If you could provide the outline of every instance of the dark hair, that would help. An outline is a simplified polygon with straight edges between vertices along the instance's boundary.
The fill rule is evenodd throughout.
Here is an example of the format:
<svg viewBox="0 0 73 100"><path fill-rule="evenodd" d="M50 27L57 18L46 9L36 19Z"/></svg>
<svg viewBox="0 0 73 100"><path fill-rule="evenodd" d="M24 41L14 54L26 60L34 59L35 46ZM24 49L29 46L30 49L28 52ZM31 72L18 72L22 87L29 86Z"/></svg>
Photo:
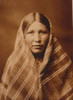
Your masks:
<svg viewBox="0 0 73 100"><path fill-rule="evenodd" d="M31 13L25 16L23 20L22 26L22 30L25 31L25 29L26 29L35 21L37 21L45 25L49 32L50 32L50 23L46 16L45 16L42 14L37 12L35 13Z"/></svg>

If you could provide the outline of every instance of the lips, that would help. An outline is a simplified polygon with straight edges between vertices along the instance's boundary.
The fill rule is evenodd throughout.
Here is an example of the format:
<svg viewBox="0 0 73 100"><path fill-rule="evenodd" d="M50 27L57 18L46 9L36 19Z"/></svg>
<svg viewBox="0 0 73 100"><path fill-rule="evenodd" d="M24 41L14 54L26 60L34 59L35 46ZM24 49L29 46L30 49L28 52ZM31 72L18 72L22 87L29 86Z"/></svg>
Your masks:
<svg viewBox="0 0 73 100"><path fill-rule="evenodd" d="M42 45L33 45L32 47L38 49L40 49L44 46Z"/></svg>

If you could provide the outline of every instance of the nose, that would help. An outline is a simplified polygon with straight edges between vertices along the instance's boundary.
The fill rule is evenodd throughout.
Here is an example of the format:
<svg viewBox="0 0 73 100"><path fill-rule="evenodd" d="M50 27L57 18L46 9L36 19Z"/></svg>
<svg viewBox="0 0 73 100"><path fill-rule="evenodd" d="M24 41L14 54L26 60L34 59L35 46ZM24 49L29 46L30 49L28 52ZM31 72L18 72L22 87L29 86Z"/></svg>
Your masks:
<svg viewBox="0 0 73 100"><path fill-rule="evenodd" d="M34 38L35 42L36 42L40 43L41 41L40 34L38 33L36 33Z"/></svg>

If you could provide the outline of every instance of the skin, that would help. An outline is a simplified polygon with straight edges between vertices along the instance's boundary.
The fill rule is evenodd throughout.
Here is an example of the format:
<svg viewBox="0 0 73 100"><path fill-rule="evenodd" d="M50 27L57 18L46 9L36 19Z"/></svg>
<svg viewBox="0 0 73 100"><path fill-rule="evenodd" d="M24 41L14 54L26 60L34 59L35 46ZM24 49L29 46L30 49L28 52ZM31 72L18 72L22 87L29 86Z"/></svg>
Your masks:
<svg viewBox="0 0 73 100"><path fill-rule="evenodd" d="M48 30L45 25L37 21L36 21L32 23L27 30L27 32L25 38L26 41L29 47L32 52L32 53L37 54L38 54L42 53L45 49L47 45L47 43L49 39L49 34Z"/></svg>

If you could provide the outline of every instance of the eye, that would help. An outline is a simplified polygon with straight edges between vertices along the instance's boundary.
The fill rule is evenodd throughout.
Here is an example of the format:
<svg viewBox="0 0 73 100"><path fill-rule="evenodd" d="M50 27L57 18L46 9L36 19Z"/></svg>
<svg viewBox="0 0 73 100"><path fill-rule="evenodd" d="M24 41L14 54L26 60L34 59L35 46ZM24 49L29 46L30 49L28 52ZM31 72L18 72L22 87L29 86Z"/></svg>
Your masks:
<svg viewBox="0 0 73 100"><path fill-rule="evenodd" d="M40 30L39 33L47 34L46 33L48 32L46 31Z"/></svg>
<svg viewBox="0 0 73 100"><path fill-rule="evenodd" d="M33 34L34 32L35 31L31 31L27 32L27 34Z"/></svg>

